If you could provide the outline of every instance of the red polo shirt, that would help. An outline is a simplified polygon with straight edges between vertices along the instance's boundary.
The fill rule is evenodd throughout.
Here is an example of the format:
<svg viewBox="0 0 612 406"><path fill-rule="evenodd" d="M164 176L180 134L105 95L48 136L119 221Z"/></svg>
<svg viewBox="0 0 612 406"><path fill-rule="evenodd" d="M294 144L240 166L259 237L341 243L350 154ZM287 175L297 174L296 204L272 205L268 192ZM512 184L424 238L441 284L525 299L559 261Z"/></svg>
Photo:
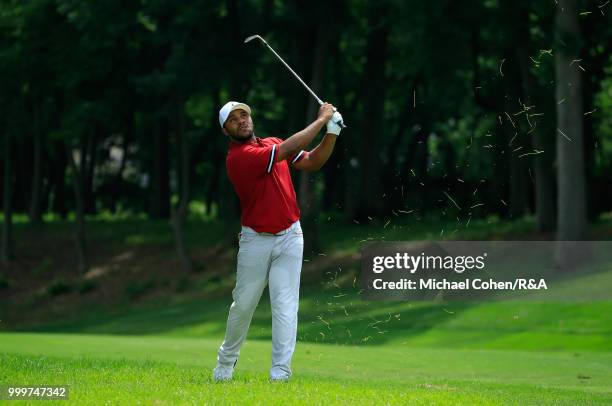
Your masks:
<svg viewBox="0 0 612 406"><path fill-rule="evenodd" d="M289 170L288 160L277 162L278 145L284 141L276 137L262 138L255 137L255 142L240 144L231 141L226 159L226 165L228 176L240 200L242 212L241 219L242 225L250 227L258 232L277 233L289 227L300 218L300 212L297 201ZM292 164L302 159L307 152L302 151L290 159Z"/></svg>

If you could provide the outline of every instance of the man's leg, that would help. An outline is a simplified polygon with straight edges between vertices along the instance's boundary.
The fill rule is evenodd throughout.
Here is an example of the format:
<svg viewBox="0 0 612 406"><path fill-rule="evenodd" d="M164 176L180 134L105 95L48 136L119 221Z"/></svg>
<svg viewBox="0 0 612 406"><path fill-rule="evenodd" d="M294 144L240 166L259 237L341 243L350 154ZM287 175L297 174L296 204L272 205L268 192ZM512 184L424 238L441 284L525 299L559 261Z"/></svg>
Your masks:
<svg viewBox="0 0 612 406"><path fill-rule="evenodd" d="M239 355L240 349L246 337L252 316L267 282L274 239L273 237L260 236L256 234L243 232L240 242L240 247L237 260L237 276L236 285L232 293L233 301L229 311L224 342L219 348L217 361L217 369L225 369L231 377L231 372Z"/></svg>
<svg viewBox="0 0 612 406"><path fill-rule="evenodd" d="M295 348L297 328L297 321L299 298L299 289L303 250L303 238L302 231L299 225L290 232L278 238L273 254L269 277L269 287L272 311L272 367L270 371L270 378L274 380L287 380L291 375L291 359Z"/></svg>

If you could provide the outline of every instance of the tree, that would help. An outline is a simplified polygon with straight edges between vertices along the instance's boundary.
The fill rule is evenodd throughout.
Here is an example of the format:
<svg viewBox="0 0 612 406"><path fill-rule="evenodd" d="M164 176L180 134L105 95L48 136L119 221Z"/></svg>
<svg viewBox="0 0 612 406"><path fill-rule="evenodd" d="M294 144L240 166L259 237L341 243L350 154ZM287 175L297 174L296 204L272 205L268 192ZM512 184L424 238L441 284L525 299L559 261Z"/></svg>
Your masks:
<svg viewBox="0 0 612 406"><path fill-rule="evenodd" d="M3 186L3 215L4 219L3 228L1 252L1 260L7 266L13 257L13 243L12 220L12 162L11 158L12 154L11 147L11 137L8 131L4 130L4 143L3 147L4 151Z"/></svg>
<svg viewBox="0 0 612 406"><path fill-rule="evenodd" d="M364 107L364 111L361 117L361 137L359 151L359 182L358 197L353 217L363 219L367 217L380 214L382 197L381 183L379 178L381 174L381 151L382 137L384 129L384 113L385 91L387 84L385 77L385 69L387 58L387 49L389 29L389 6L387 1L378 1L371 4L368 10L369 20L369 29L366 48L366 58L363 81L364 85L362 97Z"/></svg>
<svg viewBox="0 0 612 406"><path fill-rule="evenodd" d="M587 222L584 153L583 126L582 79L578 60L582 44L578 21L578 13L575 0L560 0L557 7L556 16L557 43L555 61L556 70L557 138L558 215L557 222L558 226L557 235L557 240L580 240L585 237Z"/></svg>
<svg viewBox="0 0 612 406"><path fill-rule="evenodd" d="M318 179L318 174L305 171L300 172L299 197L299 204L301 209L302 219L302 223L304 230L304 252L315 252L319 250L318 226L319 209L320 205L316 188L316 183ZM327 64L326 54L329 46L330 34L328 25L325 19L320 19L316 28L314 49L312 59L312 65L310 86L314 92L320 94L323 88L324 78L324 74ZM306 110L305 121L306 125L310 124L317 113L318 106L314 101L309 100Z"/></svg>

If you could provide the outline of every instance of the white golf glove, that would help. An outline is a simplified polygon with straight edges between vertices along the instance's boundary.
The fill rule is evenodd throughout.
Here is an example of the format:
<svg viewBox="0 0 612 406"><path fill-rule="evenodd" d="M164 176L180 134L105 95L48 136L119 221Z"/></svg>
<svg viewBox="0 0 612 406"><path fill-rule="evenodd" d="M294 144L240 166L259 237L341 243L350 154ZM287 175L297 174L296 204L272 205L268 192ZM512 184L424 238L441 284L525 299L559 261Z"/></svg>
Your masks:
<svg viewBox="0 0 612 406"><path fill-rule="evenodd" d="M341 123L343 119L341 114L340 113L336 111L333 115L331 119L327 122L327 133L331 133L337 136L339 135L342 129L340 125L337 123Z"/></svg>

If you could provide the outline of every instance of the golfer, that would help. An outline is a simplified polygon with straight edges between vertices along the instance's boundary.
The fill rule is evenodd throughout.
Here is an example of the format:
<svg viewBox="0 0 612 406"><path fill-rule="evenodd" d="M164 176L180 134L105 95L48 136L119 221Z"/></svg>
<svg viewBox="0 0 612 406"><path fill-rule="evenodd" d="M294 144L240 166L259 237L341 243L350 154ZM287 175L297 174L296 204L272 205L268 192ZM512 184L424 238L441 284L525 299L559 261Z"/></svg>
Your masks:
<svg viewBox="0 0 612 406"><path fill-rule="evenodd" d="M291 375L291 361L296 341L299 288L303 251L303 235L299 220L300 214L288 166L301 170L314 171L321 168L331 154L341 129L337 124L342 118L331 104L325 103L320 107L317 118L308 126L285 140L273 137L261 138L255 136L250 107L243 103L230 101L219 110L219 121L223 132L230 140L226 161L227 174L241 202L241 229L237 259L237 272L236 285L232 293L233 300L229 312L224 340L218 351L217 364L213 372L214 381L230 380L255 309L267 283L269 287L272 315L272 365L269 375L271 381L288 381ZM327 131L321 142L310 153L304 150L326 124Z"/></svg>

